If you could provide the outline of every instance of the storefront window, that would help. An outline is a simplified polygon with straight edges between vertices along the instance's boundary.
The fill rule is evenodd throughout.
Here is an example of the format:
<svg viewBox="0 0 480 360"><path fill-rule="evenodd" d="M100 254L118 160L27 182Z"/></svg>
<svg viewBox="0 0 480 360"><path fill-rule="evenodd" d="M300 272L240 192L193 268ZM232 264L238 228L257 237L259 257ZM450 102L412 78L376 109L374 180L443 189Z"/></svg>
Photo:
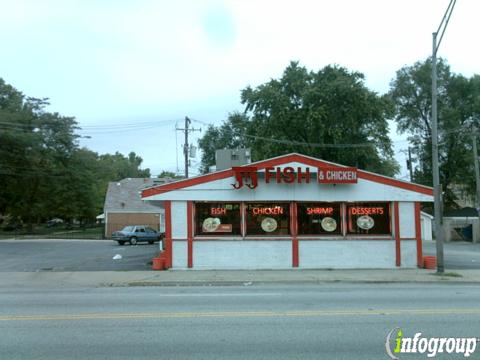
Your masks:
<svg viewBox="0 0 480 360"><path fill-rule="evenodd" d="M390 203L355 203L347 205L347 233L352 234L386 235L391 235L390 214Z"/></svg>
<svg viewBox="0 0 480 360"><path fill-rule="evenodd" d="M298 232L299 235L338 235L342 233L341 226L342 222L341 211L341 203L321 203L297 203L297 210Z"/></svg>
<svg viewBox="0 0 480 360"><path fill-rule="evenodd" d="M195 203L195 235L241 235L241 214L240 210L241 208L240 203Z"/></svg>
<svg viewBox="0 0 480 360"><path fill-rule="evenodd" d="M290 203L254 203L246 205L246 216L247 224L246 229L247 235L286 235L290 234Z"/></svg>

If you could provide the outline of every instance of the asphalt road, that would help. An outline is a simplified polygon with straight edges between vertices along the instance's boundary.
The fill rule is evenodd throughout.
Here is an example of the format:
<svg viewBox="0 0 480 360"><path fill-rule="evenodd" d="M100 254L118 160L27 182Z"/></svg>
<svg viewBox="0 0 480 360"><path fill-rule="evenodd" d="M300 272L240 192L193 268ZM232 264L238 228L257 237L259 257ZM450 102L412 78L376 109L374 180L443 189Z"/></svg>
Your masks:
<svg viewBox="0 0 480 360"><path fill-rule="evenodd" d="M120 246L115 242L108 240L16 240L12 241L0 241L0 271L110 271L147 270L151 269L151 260L159 253L159 243L152 244L144 243L133 246L128 245ZM122 259L114 260L114 255L121 255Z"/></svg>
<svg viewBox="0 0 480 360"><path fill-rule="evenodd" d="M386 334L393 328L400 327L405 335L412 338L417 331L426 337L480 337L480 290L479 286L443 284L421 285L411 284L328 284L330 285L289 286L281 285L232 287L185 287L45 289L37 290L1 289L0 298L0 359L270 359L387 359L385 347ZM426 355L401 354L401 359L427 359ZM479 348L469 359L480 359ZM438 358L464 358L458 355Z"/></svg>

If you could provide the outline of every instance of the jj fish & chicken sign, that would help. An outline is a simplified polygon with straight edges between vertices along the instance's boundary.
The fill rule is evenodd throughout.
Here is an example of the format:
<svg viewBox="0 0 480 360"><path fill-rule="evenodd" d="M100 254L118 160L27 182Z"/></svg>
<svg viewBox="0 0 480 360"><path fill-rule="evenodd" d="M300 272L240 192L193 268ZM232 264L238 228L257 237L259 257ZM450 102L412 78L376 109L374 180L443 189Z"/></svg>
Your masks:
<svg viewBox="0 0 480 360"><path fill-rule="evenodd" d="M311 171L309 167L304 168L300 167L295 168L293 167L265 167L264 183L270 183L274 182L279 184L282 183L288 184L299 183L311 183ZM352 184L357 183L357 169L353 167L323 167L317 169L317 174L316 178L318 183L337 184ZM258 185L259 177L257 168L253 166L244 166L242 167L233 167L234 174L236 182L232 185L236 190L246 186L254 190Z"/></svg>

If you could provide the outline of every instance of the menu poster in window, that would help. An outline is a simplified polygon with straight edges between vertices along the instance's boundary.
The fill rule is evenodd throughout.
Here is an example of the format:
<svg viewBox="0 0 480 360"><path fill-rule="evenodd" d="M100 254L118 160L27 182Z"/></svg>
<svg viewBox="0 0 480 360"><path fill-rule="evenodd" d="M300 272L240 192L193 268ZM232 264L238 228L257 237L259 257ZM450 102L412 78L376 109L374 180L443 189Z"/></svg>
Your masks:
<svg viewBox="0 0 480 360"><path fill-rule="evenodd" d="M287 203L257 203L253 204L247 204L246 215L247 225L246 227L247 235L286 235L290 234L290 205Z"/></svg>
<svg viewBox="0 0 480 360"><path fill-rule="evenodd" d="M203 232L210 233L231 233L232 231L232 224L223 224L221 223L219 218L208 218L204 220L203 226L202 228Z"/></svg>
<svg viewBox="0 0 480 360"><path fill-rule="evenodd" d="M316 235L320 234L331 235L336 235L341 234L341 203L328 203L321 202L317 203L297 203L298 223L298 231L299 235Z"/></svg>
<svg viewBox="0 0 480 360"><path fill-rule="evenodd" d="M241 224L240 203L195 203L195 235L225 235L229 234L234 235L241 235L241 230L240 222Z"/></svg>
<svg viewBox="0 0 480 360"><path fill-rule="evenodd" d="M347 205L348 234L353 234L387 235L391 234L390 217L390 203L357 203Z"/></svg>

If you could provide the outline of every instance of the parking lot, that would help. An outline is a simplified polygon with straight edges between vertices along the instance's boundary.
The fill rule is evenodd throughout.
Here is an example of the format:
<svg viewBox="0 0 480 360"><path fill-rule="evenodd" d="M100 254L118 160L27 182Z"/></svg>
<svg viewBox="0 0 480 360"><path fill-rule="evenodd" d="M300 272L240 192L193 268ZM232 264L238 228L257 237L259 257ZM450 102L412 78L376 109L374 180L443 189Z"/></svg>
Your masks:
<svg viewBox="0 0 480 360"><path fill-rule="evenodd" d="M107 240L5 240L0 242L0 272L10 271L120 271L147 270L151 269L151 260L159 253L159 243L150 245L146 243L133 246L128 245L120 246L115 242ZM121 255L120 259L112 259L117 255Z"/></svg>
<svg viewBox="0 0 480 360"><path fill-rule="evenodd" d="M121 246L110 240L4 240L0 241L0 272L33 271L135 271L151 270L151 259L159 253L159 243L151 244L144 243L133 246L127 245ZM447 270L464 269L480 269L480 244L462 242L445 243L445 265ZM435 242L423 242L424 255L435 255Z"/></svg>
<svg viewBox="0 0 480 360"><path fill-rule="evenodd" d="M453 242L448 242L444 244L444 256L445 266L447 270L464 269L480 269L480 243L475 243L460 241L455 241ZM436 255L436 243L433 241L424 241L423 246L423 255Z"/></svg>

